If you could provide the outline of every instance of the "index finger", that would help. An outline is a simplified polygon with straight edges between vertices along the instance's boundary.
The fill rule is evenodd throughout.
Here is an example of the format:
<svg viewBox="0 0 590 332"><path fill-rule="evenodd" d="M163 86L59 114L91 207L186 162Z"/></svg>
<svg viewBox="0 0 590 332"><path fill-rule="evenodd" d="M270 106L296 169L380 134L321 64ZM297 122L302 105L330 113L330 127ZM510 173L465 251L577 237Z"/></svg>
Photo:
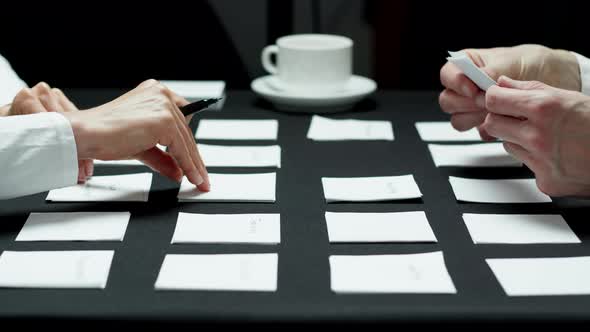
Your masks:
<svg viewBox="0 0 590 332"><path fill-rule="evenodd" d="M537 91L531 90L521 90L506 88L498 86L491 86L486 93L486 109L491 113L518 118L529 118L529 109L535 102L535 100L542 98Z"/></svg>
<svg viewBox="0 0 590 332"><path fill-rule="evenodd" d="M456 93L465 97L475 97L479 91L479 88L466 76L463 73L460 69L453 64L448 62L441 68L440 75L440 79L442 84L448 89L455 91Z"/></svg>

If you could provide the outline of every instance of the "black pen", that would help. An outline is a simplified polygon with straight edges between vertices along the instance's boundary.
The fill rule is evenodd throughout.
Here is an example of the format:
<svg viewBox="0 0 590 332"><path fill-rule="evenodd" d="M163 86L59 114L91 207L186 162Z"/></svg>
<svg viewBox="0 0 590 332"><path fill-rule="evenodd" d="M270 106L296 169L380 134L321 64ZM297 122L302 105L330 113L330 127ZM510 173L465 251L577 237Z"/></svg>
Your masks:
<svg viewBox="0 0 590 332"><path fill-rule="evenodd" d="M207 109L214 104L215 104L221 100L223 98L212 98L210 99L204 99L188 104L184 106L180 107L180 109L184 116L189 116L189 115L198 113Z"/></svg>

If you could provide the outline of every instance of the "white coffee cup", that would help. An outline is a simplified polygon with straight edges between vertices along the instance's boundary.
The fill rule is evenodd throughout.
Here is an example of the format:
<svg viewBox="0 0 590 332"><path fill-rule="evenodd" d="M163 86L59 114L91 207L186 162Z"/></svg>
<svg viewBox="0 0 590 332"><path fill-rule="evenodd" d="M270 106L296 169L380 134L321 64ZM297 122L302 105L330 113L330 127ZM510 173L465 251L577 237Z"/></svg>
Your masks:
<svg viewBox="0 0 590 332"><path fill-rule="evenodd" d="M342 89L352 76L352 57L353 41L349 38L335 35L319 34L301 34L299 35L291 35L279 38L275 45L266 46L262 51L261 58L264 69L277 78L273 82L279 84L279 88L290 91L326 92ZM276 65L271 59L273 53L276 57Z"/></svg>

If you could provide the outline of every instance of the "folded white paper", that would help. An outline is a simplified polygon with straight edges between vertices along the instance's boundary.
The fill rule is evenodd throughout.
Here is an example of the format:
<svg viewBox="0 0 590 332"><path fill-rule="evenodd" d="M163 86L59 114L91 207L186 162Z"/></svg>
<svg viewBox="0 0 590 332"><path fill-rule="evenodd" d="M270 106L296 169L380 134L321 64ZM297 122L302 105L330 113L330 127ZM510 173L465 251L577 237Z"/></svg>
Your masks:
<svg viewBox="0 0 590 332"><path fill-rule="evenodd" d="M281 147L277 145L267 146L225 146L202 144L198 144L199 152L207 167L274 167L281 168Z"/></svg>
<svg viewBox="0 0 590 332"><path fill-rule="evenodd" d="M176 228L171 243L242 243L265 244L276 244L280 243L280 214L221 214L217 215L211 214L193 214L180 212L178 217Z"/></svg>
<svg viewBox="0 0 590 332"><path fill-rule="evenodd" d="M450 142L461 141L482 141L481 137L477 129L473 128L464 132L460 132L453 128L450 122L439 121L437 122L419 122L415 123L416 128L420 136L423 141L438 141L442 142L446 141Z"/></svg>
<svg viewBox="0 0 590 332"><path fill-rule="evenodd" d="M145 165L141 162L135 159L126 159L122 160L94 160L94 165L97 166L143 166ZM156 147L163 151L166 151L166 147L158 144Z"/></svg>
<svg viewBox="0 0 590 332"><path fill-rule="evenodd" d="M200 121L196 133L196 138L199 139L236 140L276 140L278 135L278 121L273 119L265 120L227 120L205 119Z"/></svg>
<svg viewBox="0 0 590 332"><path fill-rule="evenodd" d="M456 290L452 280L446 268L442 251L429 253L402 255L378 255L356 256L330 256L331 290L337 293L428 293L455 294Z"/></svg>
<svg viewBox="0 0 590 332"><path fill-rule="evenodd" d="M457 200L466 202L489 203L539 203L552 202L551 198L539 190L534 179L519 179L493 180L471 179L455 177L450 176L449 180Z"/></svg>
<svg viewBox="0 0 590 332"><path fill-rule="evenodd" d="M495 276L508 296L535 296L580 295L590 295L590 257L562 257L558 258L525 258L503 259L485 259Z"/></svg>
<svg viewBox="0 0 590 332"><path fill-rule="evenodd" d="M51 190L46 199L47 201L62 202L86 202L109 201L134 201L147 202L152 180L152 173L139 173L137 174L116 175L108 176L95 176L89 179L86 183L59 189Z"/></svg>
<svg viewBox="0 0 590 332"><path fill-rule="evenodd" d="M456 66L473 82L483 91L487 91L488 88L496 84L497 83L484 72L484 71L474 64L470 57L463 51L457 52L449 52L450 57L447 58L448 61L452 63Z"/></svg>
<svg viewBox="0 0 590 332"><path fill-rule="evenodd" d="M17 241L122 241L130 218L130 212L57 212L53 213L31 213L25 224L15 240Z"/></svg>
<svg viewBox="0 0 590 332"><path fill-rule="evenodd" d="M172 80L163 80L159 81L175 93L185 98L192 99L221 98L225 92L225 81L194 81Z"/></svg>
<svg viewBox="0 0 590 332"><path fill-rule="evenodd" d="M331 178L323 177L322 181L325 198L327 203L340 201L361 202L382 201L419 198L422 197L420 190L412 175L405 175L402 176L366 177L350 178Z"/></svg>
<svg viewBox="0 0 590 332"><path fill-rule="evenodd" d="M228 202L276 202L276 173L246 174L220 174L210 173L209 176L212 189L208 192L200 192L197 187L184 178L181 185L178 195L178 199L182 202L199 201Z"/></svg>
<svg viewBox="0 0 590 332"><path fill-rule="evenodd" d="M541 243L545 244L554 243L581 243L580 239L576 236L561 215L529 215L507 214L468 214L463 214L463 218L474 243L479 244L493 243L512 244L530 244Z"/></svg>
<svg viewBox="0 0 590 332"><path fill-rule="evenodd" d="M234 254L212 255L172 255L168 254L165 258L154 288L161 290L195 290L258 291L273 292L277 290L278 254Z"/></svg>
<svg viewBox="0 0 590 332"><path fill-rule="evenodd" d="M392 125L390 121L371 121L350 119L342 120L336 120L314 115L312 118L310 126L307 134L307 138L318 141L358 140L378 140L393 141L394 137Z"/></svg>
<svg viewBox="0 0 590 332"><path fill-rule="evenodd" d="M329 241L333 243L344 242L344 243L361 242L438 242L430 226L425 213L421 211L413 212L377 213L346 213L326 212L325 215L328 231Z"/></svg>
<svg viewBox="0 0 590 332"><path fill-rule="evenodd" d="M452 166L463 167L518 167L523 166L521 162L511 156L504 148L502 143L486 143L484 144L456 145L447 145L429 144L428 146L436 167Z"/></svg>
<svg viewBox="0 0 590 332"><path fill-rule="evenodd" d="M30 251L24 252L4 251L0 257L0 287L13 288L84 288L105 289L114 252L115 251Z"/></svg>

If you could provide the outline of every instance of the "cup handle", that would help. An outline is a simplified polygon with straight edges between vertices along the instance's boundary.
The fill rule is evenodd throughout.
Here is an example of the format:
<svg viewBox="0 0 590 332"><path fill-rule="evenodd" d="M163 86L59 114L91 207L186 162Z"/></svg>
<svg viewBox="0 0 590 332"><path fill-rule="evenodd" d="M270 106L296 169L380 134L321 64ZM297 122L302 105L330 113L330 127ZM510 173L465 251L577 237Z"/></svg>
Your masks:
<svg viewBox="0 0 590 332"><path fill-rule="evenodd" d="M273 54L277 55L278 53L278 47L275 45L269 45L264 48L262 52L261 57L262 64L265 70L269 73L274 75L278 74L278 70L276 65L271 61L271 57Z"/></svg>

